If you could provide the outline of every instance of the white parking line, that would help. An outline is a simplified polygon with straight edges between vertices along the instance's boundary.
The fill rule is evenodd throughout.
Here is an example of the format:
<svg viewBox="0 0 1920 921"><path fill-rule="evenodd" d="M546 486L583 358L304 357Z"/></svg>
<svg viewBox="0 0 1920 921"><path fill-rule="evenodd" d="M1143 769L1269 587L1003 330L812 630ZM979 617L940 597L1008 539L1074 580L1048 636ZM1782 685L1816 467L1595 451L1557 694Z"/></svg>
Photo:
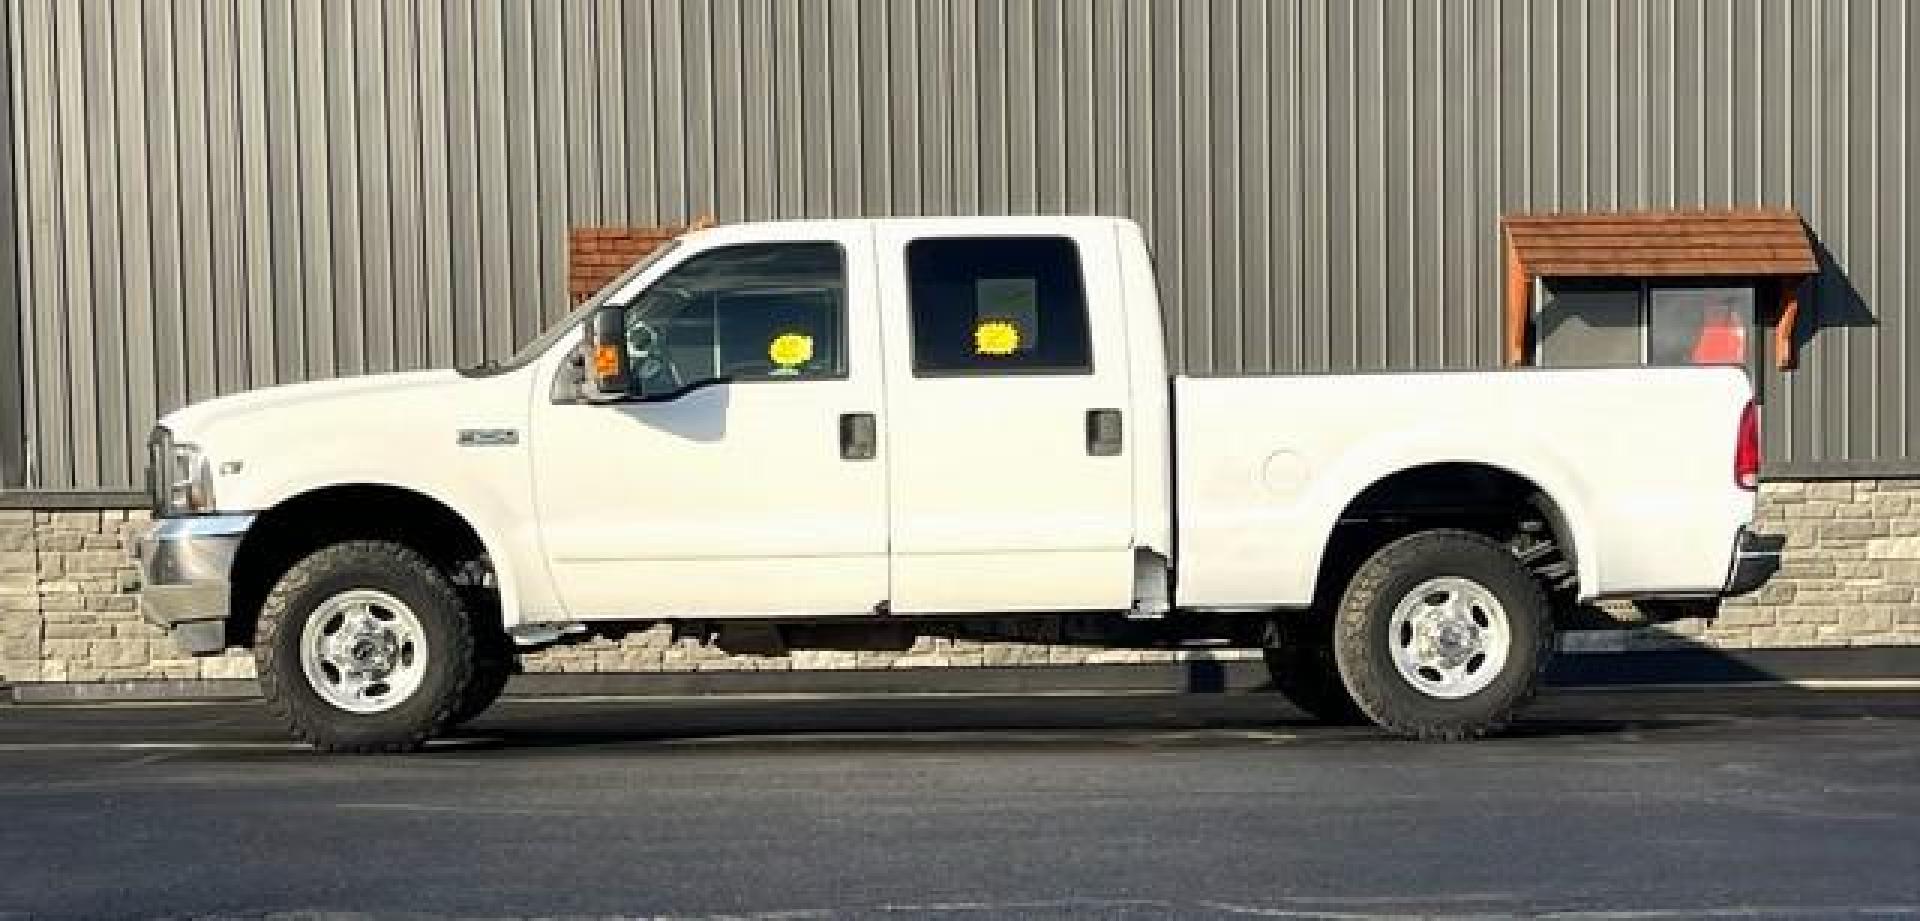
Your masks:
<svg viewBox="0 0 1920 921"><path fill-rule="evenodd" d="M994 730L830 732L697 736L637 741L669 747L798 746L883 742L887 743L942 744L991 742L1019 744L1083 743L1091 739L1113 739L1126 742L1201 743L1228 740L1273 744L1298 741L1298 734L1254 729L1142 730L1115 734L1111 729L1090 727L1051 732ZM309 752L312 747L300 742L190 741L137 741L129 742L94 742L0 743L0 753L59 752L103 752L152 753L214 751ZM428 740L427 749L457 748L500 743L499 739L478 737Z"/></svg>
<svg viewBox="0 0 1920 921"><path fill-rule="evenodd" d="M1245 696L1256 692L1252 689L1237 689L1222 695L1193 694L1177 689L1135 689L1120 689L1003 691L843 692L764 692L697 694L614 693L506 696L500 702L507 705L659 703L714 705L743 702L877 702L923 700L1099 699L1126 698ZM1768 690L1847 691L1920 691L1920 677L1892 678L1776 679L1734 682L1692 682L1547 686L1544 690L1554 693L1698 692ZM222 699L60 701L20 705L38 709L129 709L256 705L257 698L228 698Z"/></svg>
<svg viewBox="0 0 1920 921"><path fill-rule="evenodd" d="M1547 686L1545 692L1613 692L1755 690L1776 690L1783 689L1816 690L1889 691L1920 690L1920 678L1894 678L1890 679L1777 679L1757 681L1710 683L1668 683L1616 685Z"/></svg>
<svg viewBox="0 0 1920 921"><path fill-rule="evenodd" d="M1522 917L1563 921L1661 921L1667 919L1724 918L1757 919L1825 917L1913 917L1920 914L1920 906L1904 905L1745 906L1630 909L1626 910L1590 910L1469 912L1457 914L1447 912L1408 914L1262 907L1202 900L1199 905L1218 912L1238 915L1324 921L1347 921L1351 919L1453 919L1457 921Z"/></svg>
<svg viewBox="0 0 1920 921"><path fill-rule="evenodd" d="M661 694L591 694L508 696L501 701L509 704L548 703L615 703L638 702L674 703L781 702L881 702L894 700L985 699L1063 699L1180 696L1185 693L1176 690L1123 689L1115 690L970 691L874 692L769 692L679 695Z"/></svg>
<svg viewBox="0 0 1920 921"><path fill-rule="evenodd" d="M804 746L826 745L889 744L1081 744L1091 741L1129 743L1208 743L1227 740L1272 744L1297 741L1300 736L1290 733L1225 728L1194 730L1115 730L1109 726L1054 732L1012 731L993 729L945 731L882 730L872 731L782 733L739 735L698 736L652 740L648 744L670 747L753 747L773 745Z"/></svg>
<svg viewBox="0 0 1920 921"><path fill-rule="evenodd" d="M1185 692L1172 689L1124 689L1056 690L1025 691L821 692L763 692L696 694L651 694L629 693L508 695L500 699L502 704L573 704L647 702L669 703L786 702L880 701L930 699L1057 699L1182 696ZM233 706L253 707L260 703L259 698L222 698L218 699L47 701L13 705L36 710L136 709L167 709L181 707Z"/></svg>
<svg viewBox="0 0 1920 921"><path fill-rule="evenodd" d="M286 751L309 748L299 743L229 742L131 742L109 743L10 743L0 744L0 752L80 752L97 751L154 752L217 750L240 751Z"/></svg>
<svg viewBox="0 0 1920 921"><path fill-rule="evenodd" d="M0 743L0 753L55 752L158 752L193 751L294 751L309 752L313 750L308 744L297 742L233 742L137 741L133 742L91 743L77 742L21 743ZM426 742L427 748L459 747L496 741L476 738L472 739L434 739Z"/></svg>

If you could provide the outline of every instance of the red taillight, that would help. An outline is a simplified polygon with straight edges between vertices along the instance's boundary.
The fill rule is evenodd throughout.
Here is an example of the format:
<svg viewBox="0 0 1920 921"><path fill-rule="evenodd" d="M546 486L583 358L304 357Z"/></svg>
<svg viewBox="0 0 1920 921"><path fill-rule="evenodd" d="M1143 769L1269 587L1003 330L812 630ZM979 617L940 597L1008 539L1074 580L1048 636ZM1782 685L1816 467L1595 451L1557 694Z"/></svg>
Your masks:
<svg viewBox="0 0 1920 921"><path fill-rule="evenodd" d="M1761 458L1757 409L1753 402L1749 400L1744 409L1739 422L1734 462L1734 477L1737 485L1744 490L1756 490L1758 484Z"/></svg>

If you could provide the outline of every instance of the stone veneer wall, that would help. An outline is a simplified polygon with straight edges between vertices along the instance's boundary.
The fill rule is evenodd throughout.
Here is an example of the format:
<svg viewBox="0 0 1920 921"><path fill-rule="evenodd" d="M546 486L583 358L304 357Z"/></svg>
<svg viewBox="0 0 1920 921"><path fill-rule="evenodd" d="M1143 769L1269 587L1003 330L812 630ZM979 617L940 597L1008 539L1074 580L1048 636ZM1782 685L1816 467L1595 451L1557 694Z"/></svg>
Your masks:
<svg viewBox="0 0 1920 921"><path fill-rule="evenodd" d="M0 680L13 682L222 677L251 677L251 662L243 658L196 660L175 649L163 632L144 623L137 610L138 578L127 551L132 536L146 524L146 511L45 511L0 509Z"/></svg>
<svg viewBox="0 0 1920 921"><path fill-rule="evenodd" d="M1787 537L1782 570L1758 592L1724 601L1716 619L1680 621L1630 632L1626 648L1655 648L1694 644L1734 648L1781 648L1920 644L1920 480L1853 480L1763 482L1755 530Z"/></svg>
<svg viewBox="0 0 1920 921"><path fill-rule="evenodd" d="M1920 644L1920 480L1771 481L1763 486L1760 527L1788 537L1786 566L1773 582L1753 595L1726 602L1718 618L1637 627L1610 634L1570 635L1570 649L1635 649L1698 645L1726 648ZM142 622L136 607L137 578L127 553L130 535L145 524L146 512L0 510L0 680L19 683L252 677L252 659L237 649L222 657L191 658L180 653L162 633ZM764 629L742 626L662 625L552 648L524 657L528 672L709 671L1081 664L1168 661L1189 657L1227 658L1253 654L1252 650L1186 650L1116 645L1111 634L1115 617L1017 617L932 623L804 628L808 647L782 651Z"/></svg>

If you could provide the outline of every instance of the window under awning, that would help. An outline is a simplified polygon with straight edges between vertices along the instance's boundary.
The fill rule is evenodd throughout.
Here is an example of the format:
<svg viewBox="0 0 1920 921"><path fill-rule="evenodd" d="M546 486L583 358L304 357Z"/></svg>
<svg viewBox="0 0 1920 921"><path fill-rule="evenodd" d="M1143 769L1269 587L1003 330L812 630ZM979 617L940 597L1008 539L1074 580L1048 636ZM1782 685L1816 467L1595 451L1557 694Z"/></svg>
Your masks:
<svg viewBox="0 0 1920 921"><path fill-rule="evenodd" d="M1811 237L1799 213L1789 210L1741 209L1719 211L1510 214L1501 218L1507 269L1505 358L1509 365L1525 364L1528 352L1534 282L1546 278L1640 279L1685 278L1775 279L1780 303L1774 332L1776 361L1783 370L1794 365L1793 334L1799 311L1800 284L1819 270Z"/></svg>

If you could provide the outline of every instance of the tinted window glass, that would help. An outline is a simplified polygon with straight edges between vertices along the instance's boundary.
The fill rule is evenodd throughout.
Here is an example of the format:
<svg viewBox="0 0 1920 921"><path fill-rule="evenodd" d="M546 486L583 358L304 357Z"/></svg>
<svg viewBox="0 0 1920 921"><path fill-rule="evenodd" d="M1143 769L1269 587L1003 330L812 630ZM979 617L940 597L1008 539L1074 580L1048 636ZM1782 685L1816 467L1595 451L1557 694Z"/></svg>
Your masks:
<svg viewBox="0 0 1920 921"><path fill-rule="evenodd" d="M1060 237L1001 237L993 238L927 238L907 245L914 367L917 374L1080 373L1092 371L1087 310L1077 249L1071 240Z"/></svg>
<svg viewBox="0 0 1920 921"><path fill-rule="evenodd" d="M838 245L830 242L779 242L732 246L704 253L673 269L648 288L627 310L627 342L637 388L644 393L665 393L703 380L781 380L846 376L844 258Z"/></svg>

